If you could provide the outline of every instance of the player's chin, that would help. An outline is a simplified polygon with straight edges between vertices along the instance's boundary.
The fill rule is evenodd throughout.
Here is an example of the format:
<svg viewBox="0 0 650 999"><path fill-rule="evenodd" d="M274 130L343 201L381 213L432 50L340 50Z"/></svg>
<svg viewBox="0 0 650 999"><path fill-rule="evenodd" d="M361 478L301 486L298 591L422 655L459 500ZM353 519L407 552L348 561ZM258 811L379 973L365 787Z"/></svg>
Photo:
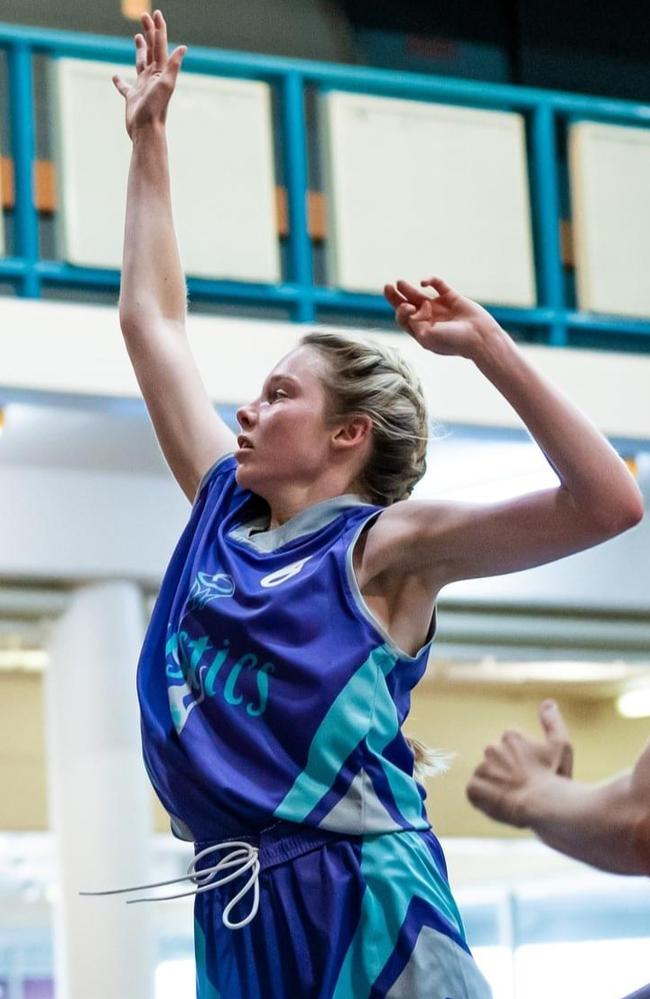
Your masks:
<svg viewBox="0 0 650 999"><path fill-rule="evenodd" d="M254 463L256 456L252 448L248 447L241 448L239 446L234 452L234 457L237 463L237 467L240 468L245 467L253 461Z"/></svg>
<svg viewBox="0 0 650 999"><path fill-rule="evenodd" d="M260 476L250 466L250 460L245 451L243 460L240 460L241 451L235 454L236 463L235 476L237 484L243 488L254 490L255 485Z"/></svg>

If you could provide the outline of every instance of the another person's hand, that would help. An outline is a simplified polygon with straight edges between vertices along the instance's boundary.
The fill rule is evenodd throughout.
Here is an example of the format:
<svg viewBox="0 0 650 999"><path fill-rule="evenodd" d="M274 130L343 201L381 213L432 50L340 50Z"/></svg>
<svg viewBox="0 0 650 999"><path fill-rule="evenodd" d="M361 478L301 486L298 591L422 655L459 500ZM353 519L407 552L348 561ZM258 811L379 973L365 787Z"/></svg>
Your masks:
<svg viewBox="0 0 650 999"><path fill-rule="evenodd" d="M473 805L495 820L521 827L528 826L535 811L535 800L545 793L545 785L558 775L568 778L572 776L573 752L567 727L557 705L548 699L541 704L539 715L545 738L539 743L516 731L505 732L499 745L486 747L483 761L476 769L466 788L467 797Z"/></svg>
<svg viewBox="0 0 650 999"><path fill-rule="evenodd" d="M113 76L113 83L126 102L126 126L129 136L133 139L135 132L148 126L165 124L169 102L175 87L182 60L187 50L186 46L178 46L169 56L167 49L167 27L162 13L157 9L152 16L146 13L141 18L143 34L135 34L136 57L135 62L137 76L135 82L130 86L117 75Z"/></svg>
<svg viewBox="0 0 650 999"><path fill-rule="evenodd" d="M438 294L434 299L403 280L397 280L396 285L388 284L384 286L384 296L395 311L396 323L426 349L439 354L461 356L472 358L481 347L487 334L504 333L496 320L480 305L455 291L439 276L420 281L421 287L433 287Z"/></svg>

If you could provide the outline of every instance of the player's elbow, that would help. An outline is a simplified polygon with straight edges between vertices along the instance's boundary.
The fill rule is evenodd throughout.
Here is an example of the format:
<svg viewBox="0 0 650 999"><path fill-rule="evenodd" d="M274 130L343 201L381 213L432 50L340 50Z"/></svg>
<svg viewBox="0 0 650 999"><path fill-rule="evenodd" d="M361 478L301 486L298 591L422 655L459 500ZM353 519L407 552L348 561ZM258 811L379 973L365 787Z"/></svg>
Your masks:
<svg viewBox="0 0 650 999"><path fill-rule="evenodd" d="M645 511L643 498L640 493L636 500L630 504L628 508L626 508L624 518L624 525L623 530L629 529L639 524L643 519Z"/></svg>
<svg viewBox="0 0 650 999"><path fill-rule="evenodd" d="M644 506L642 498L635 500L631 500L616 510L611 512L609 516L603 523L603 528L608 537L614 537L627 531L636 526L642 521L644 514Z"/></svg>

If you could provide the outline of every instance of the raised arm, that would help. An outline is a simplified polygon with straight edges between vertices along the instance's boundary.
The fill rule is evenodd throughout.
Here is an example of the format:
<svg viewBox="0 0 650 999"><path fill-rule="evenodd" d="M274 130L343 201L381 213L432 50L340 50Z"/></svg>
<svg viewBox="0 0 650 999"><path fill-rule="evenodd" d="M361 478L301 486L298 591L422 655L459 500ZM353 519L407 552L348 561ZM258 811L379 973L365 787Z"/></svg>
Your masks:
<svg viewBox="0 0 650 999"><path fill-rule="evenodd" d="M589 419L533 366L512 339L485 309L454 291L440 277L421 282L434 287L439 295L433 299L404 281L385 287L386 297L395 309L397 321L424 349L440 354L462 356L473 362L517 412L560 479L560 485L497 503L473 503L407 500L388 509L370 531L364 558L366 579L384 572L419 574L437 589L455 580L509 573L554 561L607 540L637 524L643 516L643 496L622 460Z"/></svg>
<svg viewBox="0 0 650 999"><path fill-rule="evenodd" d="M632 770L596 785L579 783L571 779L572 752L565 723L554 701L545 701L540 708L540 718L544 732L544 741L537 742L518 732L505 732L499 745L486 747L484 757L467 786L467 796L473 805L497 821L531 829L548 845L566 854L599 868L616 873L650 876L650 744L643 752Z"/></svg>
<svg viewBox="0 0 650 999"><path fill-rule="evenodd" d="M180 45L168 57L166 24L160 10L142 17L143 34L136 34L136 82L130 87L117 75L112 82L125 99L127 131L133 146L128 183L120 305L120 324L131 361L164 456L188 499L192 502L204 472L222 455L235 450L235 437L214 410L194 360L186 333L186 289L173 224L166 130L165 126L170 99L173 93L186 47Z"/></svg>

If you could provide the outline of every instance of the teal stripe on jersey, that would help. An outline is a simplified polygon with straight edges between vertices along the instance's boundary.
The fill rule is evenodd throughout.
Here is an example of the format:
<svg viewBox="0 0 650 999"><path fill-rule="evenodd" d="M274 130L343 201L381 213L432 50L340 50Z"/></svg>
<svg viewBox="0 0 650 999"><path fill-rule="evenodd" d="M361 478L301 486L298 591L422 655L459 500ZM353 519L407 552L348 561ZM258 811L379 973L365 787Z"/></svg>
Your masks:
<svg viewBox="0 0 650 999"><path fill-rule="evenodd" d="M310 744L306 766L297 776L292 787L274 811L275 816L288 821L302 822L331 788L344 762L359 743L368 736L378 684L382 675L390 671L397 660L396 654L385 644L377 647L353 675L333 702L316 732Z"/></svg>
<svg viewBox="0 0 650 999"><path fill-rule="evenodd" d="M210 982L207 976L206 957L206 945L204 931L197 919L195 917L194 924L194 942L195 950L197 999L221 999L221 995L217 988Z"/></svg>
<svg viewBox="0 0 650 999"><path fill-rule="evenodd" d="M383 751L396 737L400 729L400 725L395 703L388 688L386 678L395 664L396 660L391 663L383 658L379 664L381 668L375 699L373 717L367 740L368 749L378 758L387 778L398 809L406 821L415 827L428 826L428 821L423 816L423 804L414 779L383 756Z"/></svg>
<svg viewBox="0 0 650 999"><path fill-rule="evenodd" d="M364 836L361 859L361 870L366 886L362 902L361 917L343 962L332 999L356 999L367 994L368 981L375 981L393 952L411 901L416 896L428 902L443 915L465 941L465 933L460 914L445 879L436 871L426 846L416 831L406 830L398 834L384 834Z"/></svg>

